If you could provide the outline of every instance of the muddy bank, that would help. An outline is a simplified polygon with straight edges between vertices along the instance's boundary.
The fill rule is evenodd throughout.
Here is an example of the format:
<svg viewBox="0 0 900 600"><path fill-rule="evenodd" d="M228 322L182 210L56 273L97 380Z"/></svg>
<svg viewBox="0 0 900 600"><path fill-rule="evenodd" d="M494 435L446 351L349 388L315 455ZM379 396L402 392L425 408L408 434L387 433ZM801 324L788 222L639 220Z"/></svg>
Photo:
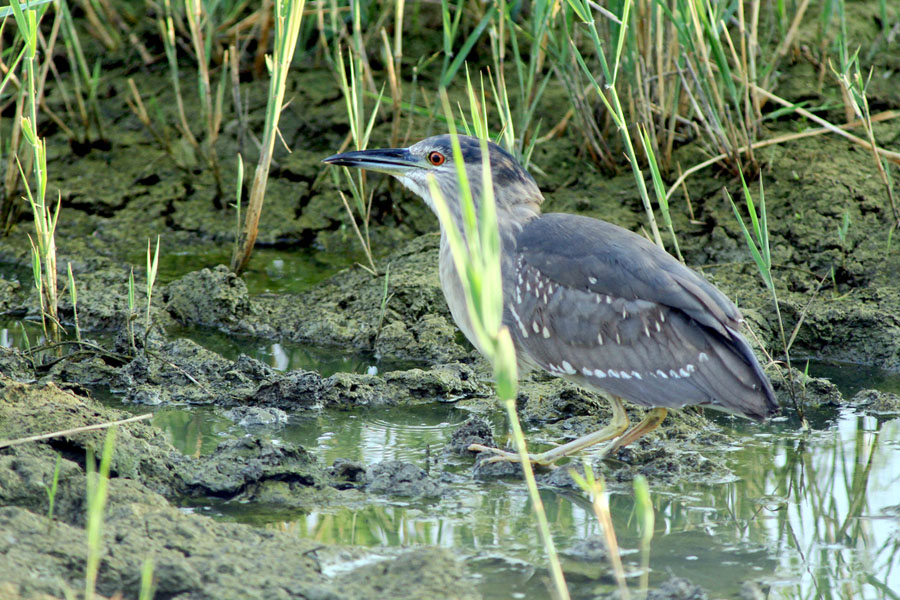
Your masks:
<svg viewBox="0 0 900 600"><path fill-rule="evenodd" d="M446 550L426 548L354 558L361 566L334 577L324 576L322 566L340 560L341 550L287 533L222 522L182 511L169 503L172 498L192 494L267 503L289 496L295 500L291 506L322 506L332 502L353 503L358 491L334 489L338 481L303 448L291 448L256 439L223 444L213 455L200 460L184 456L172 448L158 429L145 423L132 423L118 429L111 467L110 491L104 526L104 552L97 589L105 595L137 596L143 560L153 558L157 583L157 597L192 599L255 598L372 598L388 589L397 598L434 598L449 593L451 597L477 598L461 564ZM105 433L90 432L5 448L0 453L0 524L3 531L1 566L4 598L30 598L43 594L58 598L81 586L85 559L85 451L90 448L99 455ZM21 385L4 378L0 382L0 439L120 418L123 414L52 385ZM53 520L48 518L47 489L52 481L57 454L61 457ZM393 487L369 482L375 493L390 493Z"/></svg>

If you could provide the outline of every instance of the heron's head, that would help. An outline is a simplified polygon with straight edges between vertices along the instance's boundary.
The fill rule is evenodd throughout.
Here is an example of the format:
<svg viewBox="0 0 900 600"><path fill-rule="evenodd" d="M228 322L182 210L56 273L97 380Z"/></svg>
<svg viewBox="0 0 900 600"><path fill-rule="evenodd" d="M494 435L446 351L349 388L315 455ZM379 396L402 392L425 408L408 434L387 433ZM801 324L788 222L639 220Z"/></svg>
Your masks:
<svg viewBox="0 0 900 600"><path fill-rule="evenodd" d="M419 196L436 212L428 180L432 176L453 216L461 215L459 184L450 135L440 135L425 139L407 148L354 151L328 157L322 162L341 166L361 168L393 175L406 187ZM493 142L487 142L498 221L521 224L540 214L540 207L543 197L533 178L509 153ZM477 203L481 199L482 177L482 158L481 143L477 138L459 135L461 152L473 197Z"/></svg>

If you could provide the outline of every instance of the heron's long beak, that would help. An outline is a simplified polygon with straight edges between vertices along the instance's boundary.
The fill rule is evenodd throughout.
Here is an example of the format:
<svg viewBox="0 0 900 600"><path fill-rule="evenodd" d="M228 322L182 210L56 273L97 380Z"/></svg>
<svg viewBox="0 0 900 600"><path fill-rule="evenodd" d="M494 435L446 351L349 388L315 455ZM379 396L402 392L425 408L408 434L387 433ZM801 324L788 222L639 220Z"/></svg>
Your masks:
<svg viewBox="0 0 900 600"><path fill-rule="evenodd" d="M399 149L376 149L357 151L353 151L335 155L325 158L322 162L339 166L360 168L384 173L397 176L405 174L414 169L426 167L426 163L413 156L408 149L401 148Z"/></svg>

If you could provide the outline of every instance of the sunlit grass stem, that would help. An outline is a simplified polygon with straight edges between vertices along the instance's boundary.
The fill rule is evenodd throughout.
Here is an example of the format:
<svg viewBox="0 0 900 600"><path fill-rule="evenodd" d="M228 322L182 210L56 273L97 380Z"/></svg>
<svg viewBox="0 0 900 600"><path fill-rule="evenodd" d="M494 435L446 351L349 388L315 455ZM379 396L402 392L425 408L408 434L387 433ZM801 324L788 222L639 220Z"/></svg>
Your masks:
<svg viewBox="0 0 900 600"><path fill-rule="evenodd" d="M59 4L59 10L62 17L63 42L66 49L70 64L76 66L71 71L75 93L75 97L83 131L83 137L80 141L87 142L90 136L92 125L96 130L97 135L100 139L104 138L103 124L99 104L98 94L100 79L100 62L98 58L93 68L89 67L80 39L77 28L66 1L62 0Z"/></svg>
<svg viewBox="0 0 900 600"><path fill-rule="evenodd" d="M37 121L38 98L36 57L37 53L39 23L46 6L25 11L14 1L12 7L19 33L23 38L26 51L23 60L25 75L27 114L21 118L21 132L33 152L32 168L34 184L29 184L20 164L20 174L25 184L26 196L32 211L35 233L35 237L31 239L35 284L41 299L41 315L45 335L52 342L59 341L58 301L55 232L58 221L61 197L57 200L55 210L46 204L47 171L46 142L38 136Z"/></svg>
<svg viewBox="0 0 900 600"><path fill-rule="evenodd" d="M89 449L86 463L87 473L87 522L86 526L87 542L87 560L85 572L85 589L84 598L93 600L100 563L104 549L102 541L104 514L108 496L110 467L115 443L116 427L109 427L103 446L99 471L96 470L92 453Z"/></svg>
<svg viewBox="0 0 900 600"><path fill-rule="evenodd" d="M129 272L129 275L127 291L127 306L128 310L126 316L126 327L128 332L129 340L132 352L136 352L136 347L134 337L134 328L133 324L135 317L136 300L135 295L135 291L134 268L132 267Z"/></svg>
<svg viewBox="0 0 900 600"><path fill-rule="evenodd" d="M626 34L629 12L632 4L632 0L625 0L622 10L621 25L611 69L603 43L599 35L592 13L592 3L587 0L569 0L569 4L586 25L590 35L590 41L602 67L604 83L600 83L594 76L577 47L572 44L571 49L572 53L614 121L622 139L626 156L632 169L651 231L653 240L659 247L664 248L642 172L639 165L621 103L616 88L616 81Z"/></svg>
<svg viewBox="0 0 900 600"><path fill-rule="evenodd" d="M197 64L198 86L202 119L206 123L205 156L214 178L218 193L222 192L223 186L216 146L222 119L222 110L227 72L229 67L228 50L224 51L219 85L214 100L210 82L209 59L207 55L207 42L203 30L200 26L201 21L208 21L210 15L206 14L200 0L184 0L185 14Z"/></svg>
<svg viewBox="0 0 900 600"><path fill-rule="evenodd" d="M233 255L237 254L239 247L238 243L239 241L242 221L241 220L241 205L243 192L244 166L242 155L238 152L237 157L237 161L235 187L235 201L234 205L235 211L235 235L232 250Z"/></svg>
<svg viewBox="0 0 900 600"><path fill-rule="evenodd" d="M47 515L48 521L52 521L54 512L56 496L58 489L59 477L62 458L61 454L58 453L56 458L53 475L50 486L45 486L48 498L48 508Z"/></svg>
<svg viewBox="0 0 900 600"><path fill-rule="evenodd" d="M354 36L346 66L339 38L335 42L335 64L339 83L345 103L350 129L350 138L356 150L365 150L368 146L369 139L374 126L383 93L383 87L370 115L366 118L363 83L368 67L361 50L356 44L361 44L360 36ZM369 225L371 214L372 193L367 191L365 174L361 171L352 172L345 167L340 170L349 189L358 215L354 214L344 192L339 194L351 220L351 224L365 254L368 264L364 268L374 275L377 271L372 252L369 234ZM354 7L354 23L360 19L358 2ZM354 24L354 31L358 30L359 26Z"/></svg>
<svg viewBox="0 0 900 600"><path fill-rule="evenodd" d="M152 557L148 557L144 560L141 572L141 585L138 598L140 600L152 600L155 594L155 590L154 573L155 563Z"/></svg>
<svg viewBox="0 0 900 600"><path fill-rule="evenodd" d="M762 179L760 177L759 204L759 213L757 214L756 204L742 175L741 178L742 186L746 207L750 217L751 226L748 228L736 204L727 189L723 188L724 193L733 210L736 219L743 233L745 241L759 273L765 283L773 302L779 332L788 372L787 376L793 402L804 429L809 427L801 404L797 400L791 370L790 348L793 337L789 340L785 332L784 323L781 313L776 289L772 272L772 260L769 241L769 234L764 189Z"/></svg>
<svg viewBox="0 0 900 600"><path fill-rule="evenodd" d="M268 59L270 82L267 102L265 126L262 141L260 154L250 192L245 222L238 241L237 248L231 259L231 269L238 274L244 269L249 261L258 233L258 227L265 195L266 186L274 149L275 140L278 132L278 124L284 100L287 76L298 40L305 0L275 0L275 45L274 52Z"/></svg>
<svg viewBox="0 0 900 600"><path fill-rule="evenodd" d="M77 302L77 288L71 266L71 263L67 263L67 269L68 285L70 298L72 305L74 325L75 326L76 340L81 341L81 331L78 317Z"/></svg>
<svg viewBox="0 0 900 600"><path fill-rule="evenodd" d="M456 224L434 178L429 177L429 188L450 247L455 267L461 278L469 316L478 348L492 362L497 394L505 405L539 531L548 560L554 598L568 600L569 594L541 498L538 490L516 408L518 374L515 350L508 330L502 323L503 303L501 281L500 242L487 140L482 138L482 197L478 199L479 213L476 218L476 208L452 117L452 110L445 91L441 90L441 97L452 135L453 154L457 172L462 212L462 224ZM473 107L478 104L472 96L470 103ZM462 225L463 234L458 230L457 225Z"/></svg>
<svg viewBox="0 0 900 600"><path fill-rule="evenodd" d="M841 86L846 104L849 111L862 121L875 165L884 186L895 222L900 226L900 213L896 204L893 189L893 182L878 151L867 94L867 89L873 73L874 69L870 69L867 77L863 77L858 57L859 49L847 58L846 49L841 52L841 62L839 70L832 65L832 70ZM842 48L847 44L842 32L841 43Z"/></svg>
<svg viewBox="0 0 900 600"><path fill-rule="evenodd" d="M145 331L149 332L151 321L151 308L152 294L158 271L160 242L160 238L158 235L155 250L151 255L151 243L148 239L147 253L146 294L146 324Z"/></svg>

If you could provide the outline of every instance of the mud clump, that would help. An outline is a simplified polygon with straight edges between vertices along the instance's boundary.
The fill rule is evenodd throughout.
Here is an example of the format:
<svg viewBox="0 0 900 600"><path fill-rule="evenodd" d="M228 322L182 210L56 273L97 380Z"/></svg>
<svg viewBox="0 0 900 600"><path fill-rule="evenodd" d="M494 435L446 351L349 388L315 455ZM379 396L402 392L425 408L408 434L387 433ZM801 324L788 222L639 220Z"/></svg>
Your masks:
<svg viewBox="0 0 900 600"><path fill-rule="evenodd" d="M796 416L795 404L803 408L837 407L845 404L846 400L836 385L827 379L809 376L794 368L789 372L785 369L781 369L778 376L770 378L779 405L783 414L790 417ZM817 425L814 421L813 426Z"/></svg>
<svg viewBox="0 0 900 600"><path fill-rule="evenodd" d="M250 313L250 297L245 282L224 265L219 265L213 269L204 269L190 273L179 279L168 284L163 293L166 310L178 321L183 324L194 324L231 329Z"/></svg>
<svg viewBox="0 0 900 600"><path fill-rule="evenodd" d="M268 399L272 386L284 379L284 375L259 361L243 355L235 360L227 359L188 339L182 338L160 344L137 356L112 377L113 389L123 391L127 402L152 405L175 403L233 405L249 402L261 393L260 403ZM281 404L299 408L316 406L316 393L321 387L321 377L313 373L303 372L293 376L295 381L301 379L304 384L302 390L295 386L281 392Z"/></svg>
<svg viewBox="0 0 900 600"><path fill-rule="evenodd" d="M449 401L465 397L480 396L489 396L491 392L489 384L481 380L470 366L461 363L438 364L428 369L417 369L389 372L381 376L346 373L337 373L325 379L320 396L323 403L330 407L348 408L356 406L377 406L424 402L433 402L435 399Z"/></svg>
<svg viewBox="0 0 900 600"><path fill-rule="evenodd" d="M30 382L34 380L34 373L33 366L25 357L22 353L4 346L0 346L0 377L6 377L14 381Z"/></svg>
<svg viewBox="0 0 900 600"><path fill-rule="evenodd" d="M264 408L249 406L243 406L234 408L224 412L223 415L243 427L250 427L261 426L270 428L279 425L287 424L288 416L286 412L280 409L274 408Z"/></svg>
<svg viewBox="0 0 900 600"><path fill-rule="evenodd" d="M19 296L21 288L21 284L16 281L12 281L0 278L0 315L10 312L19 305Z"/></svg>
<svg viewBox="0 0 900 600"><path fill-rule="evenodd" d="M138 481L149 490L166 497L195 496L213 496L227 499L273 497L279 504L282 488L293 489L292 504L299 506L313 500L319 490L319 500L326 501L331 495L327 490L330 480L324 468L302 447L286 443L280 444L251 436L224 442L211 454L198 458L186 456L174 449L160 430L143 420L119 428L110 466L118 479ZM103 407L91 400L61 389L54 384L28 385L0 380L0 438L11 439L118 420L131 416L123 412ZM46 494L41 484L47 468L51 474L56 453L80 467L88 450L99 456L106 434L101 430L51 439L41 444L13 446L0 455L0 463L13 469L5 474L12 477L0 491L0 502L27 504L27 498L39 504L45 502ZM66 509L80 511L81 495L60 493L57 500L59 515L66 515ZM27 477L25 466L33 468L40 478Z"/></svg>
<svg viewBox="0 0 900 600"><path fill-rule="evenodd" d="M145 558L153 557L157 597L189 597L197 600L260 597L285 599L325 594L329 586L327 579L320 574L313 554L317 542L278 532L256 530L242 525L217 523L207 518L185 514L158 501L150 501L145 497L108 511L104 524L103 543L108 550L99 569L98 592L109 598L120 592L129 597L138 597L142 564ZM54 521L52 537L47 535L48 519L19 507L8 506L0 509L0 527L5 533L0 543L5 585L20 597L34 597L45 594L61 599L83 579L86 556L85 532L80 526ZM115 498L121 490L113 484L110 497Z"/></svg>
<svg viewBox="0 0 900 600"><path fill-rule="evenodd" d="M359 568L349 575L340 579L340 587L347 598L359 599L380 598L399 600L428 600L440 598L459 600L477 600L482 597L474 587L474 581L466 581L463 570L457 558L448 550L441 548L430 548L424 547L404 554L394 560L386 561ZM373 588L378 591L375 596L370 595ZM410 588L410 581L416 581L415 585Z"/></svg>
<svg viewBox="0 0 900 600"><path fill-rule="evenodd" d="M211 326L225 332L267 339L372 350L378 355L436 363L456 361L471 356L472 348L458 341L458 331L451 318L439 282L437 264L438 236L426 235L411 240L401 249L378 263L382 275L376 277L358 268L345 269L301 295L263 294L251 298L243 281L224 266L192 272L167 285L162 293L166 317L186 325Z"/></svg>
<svg viewBox="0 0 900 600"><path fill-rule="evenodd" d="M371 493L384 494L393 496L412 497L440 497L445 490L439 483L430 478L428 474L421 468L408 462L398 461L386 461L370 465L366 470L365 476L366 484L366 490Z"/></svg>
<svg viewBox="0 0 900 600"><path fill-rule="evenodd" d="M700 587L695 585L686 579L675 577L671 577L658 588L650 591L647 595L647 600L708 600L708 594Z"/></svg>
<svg viewBox="0 0 900 600"><path fill-rule="evenodd" d="M259 496L272 497L271 491L262 492L266 486L284 488L287 493L298 492L304 488L322 486L324 482L324 470L316 464L316 460L302 447L287 443L279 443L254 437L244 437L220 443L212 455L200 460L190 476L185 478L184 486L191 495L222 497L234 500L259 500Z"/></svg>
<svg viewBox="0 0 900 600"><path fill-rule="evenodd" d="M488 423L483 419L479 417L471 417L453 432L449 441L444 449L444 453L462 456L472 456L476 454L468 449L471 444L479 444L490 447L494 446L494 442L493 433Z"/></svg>
<svg viewBox="0 0 900 600"><path fill-rule="evenodd" d="M900 396L894 393L884 392L872 389L867 389L856 393L851 399L850 404L856 407L868 416L881 417L896 415L900 415Z"/></svg>
<svg viewBox="0 0 900 600"><path fill-rule="evenodd" d="M364 486L366 479L366 468L364 464L360 462L342 458L338 458L333 462L332 466L329 470L330 475L335 479L341 482L335 486L341 489L354 488Z"/></svg>

